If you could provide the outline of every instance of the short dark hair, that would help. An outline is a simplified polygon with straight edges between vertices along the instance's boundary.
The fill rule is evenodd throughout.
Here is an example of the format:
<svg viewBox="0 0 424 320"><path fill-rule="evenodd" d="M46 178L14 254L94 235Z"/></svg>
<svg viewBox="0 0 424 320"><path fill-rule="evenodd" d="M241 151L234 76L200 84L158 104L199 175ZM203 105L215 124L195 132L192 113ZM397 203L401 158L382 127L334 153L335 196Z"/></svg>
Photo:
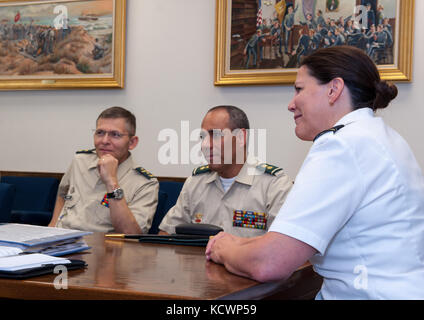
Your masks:
<svg viewBox="0 0 424 320"><path fill-rule="evenodd" d="M130 136L134 136L136 132L136 119L134 115L129 111L123 108L118 106L114 106L107 109L102 112L98 117L96 121L96 124L99 119L114 119L121 118L125 119Z"/></svg>
<svg viewBox="0 0 424 320"><path fill-rule="evenodd" d="M338 46L334 47L320 49L309 56L306 56L301 62L300 66L306 66L309 74L316 79L323 85L338 77L343 79L350 92L353 108L357 109L369 107L374 110L387 108L390 101L397 97L398 91L396 85L381 80L379 72L373 61L360 49L350 46Z"/></svg>
<svg viewBox="0 0 424 320"><path fill-rule="evenodd" d="M238 129L250 129L250 125L247 116L244 111L239 108L235 106L229 105L219 105L221 106L216 106L210 109L209 109L207 113L218 110L224 110L228 113L229 117L229 125L231 130Z"/></svg>

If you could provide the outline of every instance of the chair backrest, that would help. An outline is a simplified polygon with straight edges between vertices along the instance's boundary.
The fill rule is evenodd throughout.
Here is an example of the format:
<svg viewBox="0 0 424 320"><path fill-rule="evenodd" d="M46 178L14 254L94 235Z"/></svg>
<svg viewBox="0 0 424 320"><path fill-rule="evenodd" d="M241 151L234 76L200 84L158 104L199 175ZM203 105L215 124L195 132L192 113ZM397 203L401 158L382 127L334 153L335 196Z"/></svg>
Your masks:
<svg viewBox="0 0 424 320"><path fill-rule="evenodd" d="M160 181L159 183L161 191L166 192L168 196L164 210L166 214L175 204L176 203L179 196L182 188L184 184L184 182L167 181Z"/></svg>
<svg viewBox="0 0 424 320"><path fill-rule="evenodd" d="M165 208L168 197L167 193L163 192L164 191L159 190L158 199L158 203L157 207L152 223L151 228L150 228L148 233L151 234L156 234L160 231L159 230L158 228L163 218L166 213Z"/></svg>
<svg viewBox="0 0 424 320"><path fill-rule="evenodd" d="M16 190L15 198L12 209L15 210L53 211L58 190L59 180L55 178L45 177L32 177L10 176L2 176L0 182L11 184L15 186Z"/></svg>
<svg viewBox="0 0 424 320"><path fill-rule="evenodd" d="M162 220L166 214L175 204L178 198L184 183L183 182L167 181L159 181L159 187L158 204L156 212L153 220L152 225L149 231L149 234L156 234L160 231L158 228Z"/></svg>
<svg viewBox="0 0 424 320"><path fill-rule="evenodd" d="M6 223L10 222L12 206L13 206L14 199L16 190L14 186L10 184L4 183L0 183L0 223Z"/></svg>

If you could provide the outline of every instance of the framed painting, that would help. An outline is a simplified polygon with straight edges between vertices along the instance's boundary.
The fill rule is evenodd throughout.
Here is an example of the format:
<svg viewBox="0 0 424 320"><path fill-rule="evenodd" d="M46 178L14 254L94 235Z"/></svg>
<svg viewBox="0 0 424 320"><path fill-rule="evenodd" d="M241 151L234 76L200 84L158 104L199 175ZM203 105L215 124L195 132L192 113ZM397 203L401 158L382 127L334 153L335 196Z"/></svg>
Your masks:
<svg viewBox="0 0 424 320"><path fill-rule="evenodd" d="M82 0L8 1L0 0L0 90L26 90L100 88L124 88L125 47L126 0Z"/></svg>
<svg viewBox="0 0 424 320"><path fill-rule="evenodd" d="M382 79L394 81L412 81L412 66L414 23L414 0L216 0L215 78L214 85L273 85L294 83L301 58L321 48L340 45L349 45L357 47L365 51L376 64L380 72Z"/></svg>

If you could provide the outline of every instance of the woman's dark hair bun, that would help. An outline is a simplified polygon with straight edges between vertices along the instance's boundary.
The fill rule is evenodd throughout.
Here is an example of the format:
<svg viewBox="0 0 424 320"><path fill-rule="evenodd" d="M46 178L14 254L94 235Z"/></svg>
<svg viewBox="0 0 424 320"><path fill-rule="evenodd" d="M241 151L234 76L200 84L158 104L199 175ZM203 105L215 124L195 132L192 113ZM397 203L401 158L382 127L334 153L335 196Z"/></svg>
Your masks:
<svg viewBox="0 0 424 320"><path fill-rule="evenodd" d="M380 81L376 86L376 97L374 101L373 109L375 110L379 109L383 109L387 107L389 105L390 101L396 98L398 94L398 90L396 86L396 85L393 84L386 81Z"/></svg>
<svg viewBox="0 0 424 320"><path fill-rule="evenodd" d="M332 80L339 77L343 79L351 95L352 106L354 110L362 108L371 108L374 110L386 108L389 104L398 94L398 90L395 85L381 80L380 74L375 64L363 50L352 46L333 46L335 47L322 48L310 55L303 58L300 65L306 67L310 75L317 79L320 84L327 84Z"/></svg>

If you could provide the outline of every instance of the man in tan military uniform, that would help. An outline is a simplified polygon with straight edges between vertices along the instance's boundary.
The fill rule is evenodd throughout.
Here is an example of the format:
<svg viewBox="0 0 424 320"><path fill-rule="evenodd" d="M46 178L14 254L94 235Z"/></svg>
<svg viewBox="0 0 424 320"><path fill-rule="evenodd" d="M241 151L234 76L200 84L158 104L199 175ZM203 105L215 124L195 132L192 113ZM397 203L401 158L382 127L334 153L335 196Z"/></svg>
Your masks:
<svg viewBox="0 0 424 320"><path fill-rule="evenodd" d="M54 214L49 226L101 232L147 233L150 227L157 207L159 184L156 178L142 168L135 166L130 151L136 147L139 138L135 136L135 117L125 109L118 107L113 107L104 111L98 118L94 138L95 149L77 153L60 184Z"/></svg>
<svg viewBox="0 0 424 320"><path fill-rule="evenodd" d="M213 224L221 227L227 232L238 236L249 237L257 236L265 233L279 211L293 183L291 179L284 173L282 169L259 161L253 157L244 157L244 162L237 163L237 155L241 152L246 156L246 132L249 128L247 117L243 111L235 107L229 106L220 106L211 109L206 115L202 123L202 134L206 136L202 143L202 151L208 161L209 165L195 169L192 176L187 179L175 206L169 210L159 227L162 234L169 233L175 233L175 226L182 223L194 223ZM231 161L225 161L225 155L220 151L224 150L226 144L232 147ZM238 134L229 135L221 134L226 129L241 129Z"/></svg>

